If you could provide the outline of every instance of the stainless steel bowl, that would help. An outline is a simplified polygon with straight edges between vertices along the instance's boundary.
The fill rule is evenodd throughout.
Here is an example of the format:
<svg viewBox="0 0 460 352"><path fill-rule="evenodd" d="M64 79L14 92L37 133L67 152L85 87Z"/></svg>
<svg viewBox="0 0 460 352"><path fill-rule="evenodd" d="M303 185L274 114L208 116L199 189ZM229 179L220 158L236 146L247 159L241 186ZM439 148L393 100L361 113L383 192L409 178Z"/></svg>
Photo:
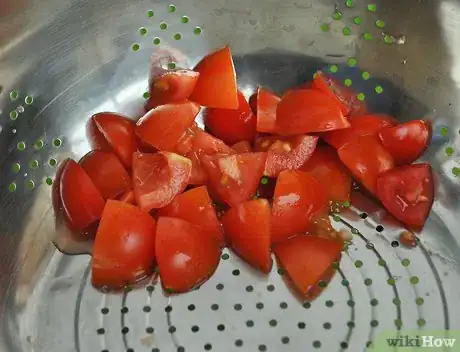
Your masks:
<svg viewBox="0 0 460 352"><path fill-rule="evenodd" d="M415 330L423 332L460 329L460 293L459 238L460 180L456 175L459 167L460 91L459 40L460 4L454 0L359 1L303 0L215 0L179 1L63 0L3 0L0 13L0 351L42 352L193 351L362 351L383 331ZM341 269L323 295L305 307L289 294L276 270L268 279L257 276L231 254L226 253L216 275L199 290L181 296L165 297L156 285L137 287L122 294L104 294L93 289L89 281L89 255L67 256L56 250L51 241L56 240L55 222L50 199L50 188L57 164L67 156L78 158L90 150L85 135L85 122L95 111L112 110L136 117L140 114L151 60L164 65L192 66L206 53L227 43L232 47L241 90L248 95L261 83L278 92L310 78L315 70L322 67L341 80L351 79L352 86L367 100L372 110L390 112L402 120L426 117L434 123L434 137L425 158L436 169L437 199L417 248L410 250L396 244L401 228L376 204L365 199L356 201L336 227L352 227L355 241L341 263ZM59 245L69 252L85 252L85 248L70 247L61 236Z"/></svg>

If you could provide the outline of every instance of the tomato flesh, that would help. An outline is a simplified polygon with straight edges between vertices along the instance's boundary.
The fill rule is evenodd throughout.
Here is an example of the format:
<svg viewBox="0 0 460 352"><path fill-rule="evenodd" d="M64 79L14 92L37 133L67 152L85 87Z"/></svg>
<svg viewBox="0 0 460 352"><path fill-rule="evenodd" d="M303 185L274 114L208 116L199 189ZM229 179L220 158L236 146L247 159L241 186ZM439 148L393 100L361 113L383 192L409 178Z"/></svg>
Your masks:
<svg viewBox="0 0 460 352"><path fill-rule="evenodd" d="M250 142L246 141L241 141L231 146L231 150L232 148L236 153L240 154L241 153L245 153L252 152L252 148Z"/></svg>
<svg viewBox="0 0 460 352"><path fill-rule="evenodd" d="M267 89L259 87L258 91L257 100L257 132L276 133L276 112L279 101L282 99Z"/></svg>
<svg viewBox="0 0 460 352"><path fill-rule="evenodd" d="M125 203L136 205L134 191L131 189L130 189L121 194L118 198L119 201Z"/></svg>

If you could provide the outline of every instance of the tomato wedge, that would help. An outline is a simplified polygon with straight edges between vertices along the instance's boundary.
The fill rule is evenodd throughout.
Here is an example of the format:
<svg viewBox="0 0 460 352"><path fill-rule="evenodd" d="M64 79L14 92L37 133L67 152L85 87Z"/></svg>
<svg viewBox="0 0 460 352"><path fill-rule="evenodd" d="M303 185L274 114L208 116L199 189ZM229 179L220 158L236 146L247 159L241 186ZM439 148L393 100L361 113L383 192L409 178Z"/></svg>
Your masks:
<svg viewBox="0 0 460 352"><path fill-rule="evenodd" d="M135 206L114 200L108 200L103 212L94 243L92 266L92 284L98 287L118 288L135 283L145 278L153 272L155 261L155 237L156 223L152 217Z"/></svg>
<svg viewBox="0 0 460 352"><path fill-rule="evenodd" d="M105 203L104 199L92 180L81 166L73 160L69 159L65 164L62 170L59 187L61 204L65 215L67 224L71 230L80 231L86 230L90 225L99 220L103 211Z"/></svg>
<svg viewBox="0 0 460 352"><path fill-rule="evenodd" d="M321 146L317 146L313 154L302 167L301 170L312 174L319 183L321 183L328 196L328 199L332 201L343 202L350 200L350 196L352 181L350 173L340 160L335 150L329 146L323 145Z"/></svg>
<svg viewBox="0 0 460 352"><path fill-rule="evenodd" d="M317 145L318 137L315 136L299 135L298 136L286 137L263 137L256 140L255 149L257 151L267 151L267 160L265 165L264 176L277 177L281 171L299 169L310 157L313 153Z"/></svg>
<svg viewBox="0 0 460 352"><path fill-rule="evenodd" d="M386 150L391 154L397 165L403 165L410 164L421 156L429 145L431 138L431 129L430 125L421 120L415 120L390 128L382 129L379 134L380 139Z"/></svg>
<svg viewBox="0 0 460 352"><path fill-rule="evenodd" d="M233 144L243 140L252 140L256 133L256 128L257 118L253 113L243 94L238 91L238 100L239 104L237 109L232 109L210 108L204 111L204 123L214 136L221 139L226 143Z"/></svg>
<svg viewBox="0 0 460 352"><path fill-rule="evenodd" d="M191 127L187 128L183 135L180 138L178 142L175 146L173 152L184 156L189 152L191 151L194 139L197 132L198 131L200 131L196 123L193 123Z"/></svg>
<svg viewBox="0 0 460 352"><path fill-rule="evenodd" d="M293 135L316 132L323 132L347 128L351 126L341 111L339 106L334 99L318 90L312 89L300 89L294 90L284 96L278 104L276 120L276 128L278 133L282 135Z"/></svg>
<svg viewBox="0 0 460 352"><path fill-rule="evenodd" d="M172 151L175 146L186 131L189 128L193 125L196 116L199 112L200 108L197 104L190 102L184 102L182 103L162 105L148 112L137 122L135 131L138 137L145 143L162 151Z"/></svg>
<svg viewBox="0 0 460 352"><path fill-rule="evenodd" d="M311 235L300 235L283 242L277 244L272 248L279 262L280 267L284 269L288 278L300 296L309 300L310 293L319 283L319 281L323 280L330 275L330 269L335 261L339 261L343 247L343 242L336 240L323 238Z"/></svg>
<svg viewBox="0 0 460 352"><path fill-rule="evenodd" d="M377 177L384 172L393 168L394 168L394 162L392 157L385 149L378 138L375 136L361 136L346 144L339 149L338 152L340 159L347 167L358 181L365 186L368 191L375 195L376 193Z"/></svg>
<svg viewBox="0 0 460 352"><path fill-rule="evenodd" d="M212 157L205 155L201 156L202 165L208 176L209 186L212 192L216 194L223 201L231 206L235 206L253 197L257 189L260 179L263 174L264 167L266 159L266 153L246 153L221 157Z"/></svg>
<svg viewBox="0 0 460 352"><path fill-rule="evenodd" d="M204 57L193 70L200 73L200 75L190 99L190 100L207 107L226 109L237 109L239 105L238 102L236 76L230 48L226 46Z"/></svg>
<svg viewBox="0 0 460 352"><path fill-rule="evenodd" d="M227 241L232 248L242 258L255 268L265 273L269 273L272 266L272 261L270 249L271 243L270 234L271 212L270 206L267 200L263 199L259 199L242 203L226 212L221 220L224 227Z"/></svg>
<svg viewBox="0 0 460 352"><path fill-rule="evenodd" d="M232 145L231 149L233 149L236 153L240 154L241 153L245 153L252 152L252 148L250 142L246 141L242 141Z"/></svg>
<svg viewBox="0 0 460 352"><path fill-rule="evenodd" d="M85 155L79 162L81 166L89 176L102 195L104 199L113 199L131 187L131 181L130 177L117 157L114 153L106 151L95 150Z"/></svg>
<svg viewBox="0 0 460 352"><path fill-rule="evenodd" d="M309 173L298 171L282 171L279 176L276 184L273 202L272 213L272 243L285 240L292 236L306 232L310 229L313 219L324 216L328 211L328 205L326 193L321 184Z"/></svg>
<svg viewBox="0 0 460 352"><path fill-rule="evenodd" d="M87 126L88 138L93 149L111 150L118 156L126 168L131 168L132 164L132 155L138 148L138 143L134 131L134 122L127 117L116 113L106 112L102 112L92 116Z"/></svg>
<svg viewBox="0 0 460 352"><path fill-rule="evenodd" d="M200 73L190 70L177 70L164 73L154 81L150 88L150 96L145 109L150 110L160 105L183 102L189 98L194 89Z"/></svg>
<svg viewBox="0 0 460 352"><path fill-rule="evenodd" d="M131 188L130 190L126 191L119 196L118 199L120 202L136 205L135 200L134 192Z"/></svg>
<svg viewBox="0 0 460 352"><path fill-rule="evenodd" d="M186 292L198 287L206 281L215 271L218 265L220 258L220 248L219 244L212 235L206 234L202 228L184 220L180 219L165 217L160 217L157 224L156 243L156 256L163 288L168 292L175 293Z"/></svg>
<svg viewBox="0 0 460 352"><path fill-rule="evenodd" d="M187 191L179 195L169 204L165 207L159 210L158 216L173 217L185 220L202 228L208 233L213 234L218 243L224 245L223 229L218 219L212 202L209 196L206 186L201 186Z"/></svg>
<svg viewBox="0 0 460 352"><path fill-rule="evenodd" d="M379 176L377 182L377 195L387 210L400 221L409 226L416 228L421 228L425 223L431 209L434 198L434 183L430 165L426 164L413 164L415 165L402 166L386 172Z"/></svg>
<svg viewBox="0 0 460 352"><path fill-rule="evenodd" d="M186 188L191 172L192 164L190 160L175 153L164 152L160 152L152 154L136 152L133 158L133 175L134 191L136 202L142 210L148 212L155 208L162 208L168 204L179 194Z"/></svg>
<svg viewBox="0 0 460 352"><path fill-rule="evenodd" d="M272 92L265 88L259 87L257 95L257 128L256 128L258 132L272 133L276 133L276 112L279 101L280 102L281 98L276 95Z"/></svg>

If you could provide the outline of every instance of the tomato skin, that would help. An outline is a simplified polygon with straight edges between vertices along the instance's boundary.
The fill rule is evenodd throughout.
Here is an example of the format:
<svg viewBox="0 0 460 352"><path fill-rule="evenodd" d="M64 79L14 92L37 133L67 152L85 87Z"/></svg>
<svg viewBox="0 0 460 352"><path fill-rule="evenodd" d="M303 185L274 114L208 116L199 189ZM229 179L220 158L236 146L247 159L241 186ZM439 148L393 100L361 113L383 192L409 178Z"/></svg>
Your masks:
<svg viewBox="0 0 460 352"><path fill-rule="evenodd" d="M200 130L197 125L196 123L193 123L191 127L187 128L186 130L180 138L178 142L175 146L173 152L174 152L183 156L184 156L189 152L191 151L193 143L196 133Z"/></svg>
<svg viewBox="0 0 460 352"><path fill-rule="evenodd" d="M258 132L272 133L276 133L276 112L279 101L282 99L267 89L259 87L258 91L257 100L257 126L256 128Z"/></svg>
<svg viewBox="0 0 460 352"><path fill-rule="evenodd" d="M137 122L135 131L137 136L145 143L156 148L161 151L172 151L188 128L192 126L196 117L201 108L196 104L191 102L184 102L182 103L161 105L156 108L149 111Z"/></svg>
<svg viewBox="0 0 460 352"><path fill-rule="evenodd" d="M212 201L209 196L206 186L203 186L194 188L176 196L172 202L163 208L159 209L158 215L165 217L172 217L185 220L202 228L208 233L213 234L218 243L223 246L224 244L223 229L217 217Z"/></svg>
<svg viewBox="0 0 460 352"><path fill-rule="evenodd" d="M386 171L395 167L393 159L380 142L377 136L361 136L341 147L338 151L339 158L351 172L354 177L362 184L365 186L368 191L375 195L376 193L377 179L379 175Z"/></svg>
<svg viewBox="0 0 460 352"><path fill-rule="evenodd" d="M431 167L427 164L416 164L407 166L401 166L380 175L377 181L377 195L387 210L396 218L405 224L416 229L421 229L424 225L431 209L434 199L434 184Z"/></svg>
<svg viewBox="0 0 460 352"><path fill-rule="evenodd" d="M284 170L291 170L300 169L302 166L310 157L314 152L319 138L315 136L299 135L298 136L286 137L262 137L256 140L255 147L256 151L267 151L267 160L265 165L264 174L265 176L276 177Z"/></svg>
<svg viewBox="0 0 460 352"><path fill-rule="evenodd" d="M298 234L304 233L310 229L312 224L313 219L324 216L328 211L328 203L325 191L320 183L310 174L305 172L288 170L281 172L277 181L274 194L272 210L272 243L280 242Z"/></svg>
<svg viewBox="0 0 460 352"><path fill-rule="evenodd" d="M205 233L203 229L191 223L181 219L166 217L160 217L157 224L156 243L156 256L163 288L168 292L180 293L189 291L203 284L215 271L218 265L220 258L220 248L219 244L212 236Z"/></svg>
<svg viewBox="0 0 460 352"><path fill-rule="evenodd" d="M246 141L241 141L231 146L231 150L232 148L236 153L240 154L241 153L245 153L252 152L252 148L250 142Z"/></svg>
<svg viewBox="0 0 460 352"><path fill-rule="evenodd" d="M119 201L125 203L136 205L134 193L135 192L131 189L130 189L121 194L118 198Z"/></svg>
<svg viewBox="0 0 460 352"><path fill-rule="evenodd" d="M81 159L79 163L89 176L102 195L104 199L113 199L131 187L131 180L127 172L124 168L122 164L114 153L104 151L96 150L88 153Z"/></svg>
<svg viewBox="0 0 460 352"><path fill-rule="evenodd" d="M225 213L221 220L224 228L227 241L232 248L247 262L257 269L267 274L271 271L272 265L272 260L270 251L271 241L270 236L271 210L268 201L264 199L258 199L245 202L240 204L236 207L229 210Z"/></svg>
<svg viewBox="0 0 460 352"><path fill-rule="evenodd" d="M423 121L421 120L415 120L390 128L386 128L380 131L379 137L384 147L393 157L397 165L406 165L411 163L420 157L428 147L431 139L431 126Z"/></svg>
<svg viewBox="0 0 460 352"><path fill-rule="evenodd" d="M210 108L204 111L204 123L214 136L221 139L228 144L233 144L245 140L251 140L255 137L257 118L253 113L243 94L238 91L238 99L239 105L237 109L220 109Z"/></svg>
<svg viewBox="0 0 460 352"><path fill-rule="evenodd" d="M343 202L350 200L350 196L352 181L351 175L345 166L340 160L335 150L329 146L324 145L320 146L317 146L313 154L301 168L301 171L310 172L320 184L321 183L324 189L328 195L328 199L332 201Z"/></svg>
<svg viewBox="0 0 460 352"><path fill-rule="evenodd" d="M62 170L59 188L60 196L60 200L66 219L67 224L71 230L79 231L83 231L96 221L100 219L105 203L104 199L99 191L96 187L91 179L81 166L73 160L69 159Z"/></svg>
<svg viewBox="0 0 460 352"><path fill-rule="evenodd" d="M339 106L333 98L317 90L311 89L299 89L291 91L289 94L284 95L277 107L276 126L277 132L282 135L293 135L316 132L323 132L347 128L351 125L343 115Z"/></svg>
<svg viewBox="0 0 460 352"><path fill-rule="evenodd" d="M190 100L207 107L225 109L238 109L237 85L236 80L236 75L230 48L226 46L206 56L195 66L194 71L199 72L200 75L192 94Z"/></svg>
<svg viewBox="0 0 460 352"><path fill-rule="evenodd" d="M155 239L156 223L152 217L135 206L114 200L108 200L103 212L96 236L93 250L92 271L92 284L98 287L120 288L137 282L152 274L155 262Z"/></svg>

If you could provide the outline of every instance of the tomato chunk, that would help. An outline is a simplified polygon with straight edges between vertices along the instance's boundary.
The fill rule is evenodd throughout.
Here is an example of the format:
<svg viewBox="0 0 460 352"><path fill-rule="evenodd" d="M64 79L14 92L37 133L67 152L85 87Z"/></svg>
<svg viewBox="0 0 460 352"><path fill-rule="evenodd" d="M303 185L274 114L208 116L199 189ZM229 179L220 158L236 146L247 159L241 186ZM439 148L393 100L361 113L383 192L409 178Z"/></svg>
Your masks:
<svg viewBox="0 0 460 352"><path fill-rule="evenodd" d="M187 128L183 135L180 138L178 142L174 148L173 152L184 156L189 152L191 151L194 139L197 132L200 131L196 123L193 123L191 127Z"/></svg>
<svg viewBox="0 0 460 352"><path fill-rule="evenodd" d="M392 157L385 149L376 136L361 136L346 144L338 150L338 154L341 160L347 167L358 181L365 186L368 191L375 195L376 194L377 178L381 173L394 168L394 162Z"/></svg>
<svg viewBox="0 0 460 352"><path fill-rule="evenodd" d="M242 141L235 144L231 147L237 154L244 153L252 152L252 148L250 142L246 141Z"/></svg>
<svg viewBox="0 0 460 352"><path fill-rule="evenodd" d="M121 194L118 198L119 201L125 203L136 205L134 193L135 192L131 189L130 189Z"/></svg>
<svg viewBox="0 0 460 352"><path fill-rule="evenodd" d="M315 136L299 135L298 136L286 137L264 137L260 138L256 141L255 148L256 151L267 151L267 160L265 165L264 176L277 177L281 171L299 169L310 157L313 153L317 145L318 137Z"/></svg>
<svg viewBox="0 0 460 352"><path fill-rule="evenodd" d="M430 165L426 164L413 164L415 165L402 166L386 172L379 176L377 182L377 195L387 210L400 221L407 225L418 229L424 225L431 209L434 198L434 183Z"/></svg>
<svg viewBox="0 0 460 352"><path fill-rule="evenodd" d="M159 210L158 216L173 217L185 220L198 226L214 236L218 243L224 245L223 229L218 219L212 202L209 196L206 186L201 186L187 191L179 195L169 204L165 207Z"/></svg>
<svg viewBox="0 0 460 352"><path fill-rule="evenodd" d="M275 133L276 129L276 112L278 104L281 98L276 95L267 89L259 87L258 91L257 100L257 131L260 132L271 133Z"/></svg>
<svg viewBox="0 0 460 352"><path fill-rule="evenodd" d="M308 299L312 290L319 284L319 281L323 280L330 275L330 269L333 263L339 260L343 246L343 242L332 239L327 239L310 235L301 235L277 244L272 248L281 266L286 272L286 274L301 297Z"/></svg>
<svg viewBox="0 0 460 352"><path fill-rule="evenodd" d="M85 155L79 162L81 166L89 176L102 195L104 199L113 199L131 187L131 181L130 177L117 157L114 153L106 151L95 150Z"/></svg>
<svg viewBox="0 0 460 352"><path fill-rule="evenodd" d="M221 139L226 143L233 144L243 140L252 140L256 133L256 126L257 120L245 98L241 92L238 92L238 100L239 104L237 109L226 109L210 108L206 110L204 114L204 122L206 126L211 132L212 134Z"/></svg>
<svg viewBox="0 0 460 352"><path fill-rule="evenodd" d="M391 154L397 165L401 165L410 164L421 156L429 145L431 138L431 129L430 125L421 120L415 120L390 128L382 129L379 134L380 139L386 150Z"/></svg>
<svg viewBox="0 0 460 352"><path fill-rule="evenodd" d="M344 116L335 100L329 96L317 90L311 89L300 89L294 90L282 98L278 105L277 111L276 124L277 132L282 135L293 135L316 132L323 132L347 128L351 125Z"/></svg>
<svg viewBox="0 0 460 352"><path fill-rule="evenodd" d="M196 116L200 112L200 107L194 103L190 102L182 102L184 103L162 105L146 113L137 123L135 132L140 139L145 143L162 151L172 151L175 146L183 135L186 130L192 126Z"/></svg>
<svg viewBox="0 0 460 352"><path fill-rule="evenodd" d="M301 170L311 173L319 183L321 183L328 196L328 199L332 201L343 202L350 200L350 195L352 180L350 173L340 160L335 149L325 145L323 146L317 146L313 154L302 167Z"/></svg>
<svg viewBox="0 0 460 352"><path fill-rule="evenodd" d="M226 46L204 57L193 70L200 73L200 75L190 99L191 100L201 105L213 108L230 109L238 109L238 102L236 76L230 48Z"/></svg>
<svg viewBox="0 0 460 352"><path fill-rule="evenodd" d="M168 292L187 292L203 284L215 271L218 265L220 258L220 248L219 244L212 235L206 234L202 228L184 220L180 219L165 217L160 217L157 224L156 243L156 256L163 288Z"/></svg>
<svg viewBox="0 0 460 352"><path fill-rule="evenodd" d="M136 202L142 210L148 212L155 208L162 208L168 204L179 194L184 190L190 177L192 165L190 160L175 153L161 152L151 154L136 152L133 158L133 175L134 191Z"/></svg>
<svg viewBox="0 0 460 352"><path fill-rule="evenodd" d="M211 157L203 155L201 159L203 167L208 176L209 187L213 193L216 193L219 198L230 206L235 206L253 197L257 189L260 179L263 174L264 167L266 159L266 153L246 153L221 157Z"/></svg>
<svg viewBox="0 0 460 352"><path fill-rule="evenodd" d="M103 212L96 236L93 250L92 271L92 283L98 287L120 288L127 285L135 283L145 278L153 272L155 261L155 239L156 223L152 217L135 206L114 200L108 200Z"/></svg>
<svg viewBox="0 0 460 352"><path fill-rule="evenodd" d="M304 233L310 229L312 222L315 218L324 216L328 211L328 205L326 193L321 184L309 173L298 171L282 171L279 176L276 185L274 195L272 211L272 242L278 242L298 234Z"/></svg>

